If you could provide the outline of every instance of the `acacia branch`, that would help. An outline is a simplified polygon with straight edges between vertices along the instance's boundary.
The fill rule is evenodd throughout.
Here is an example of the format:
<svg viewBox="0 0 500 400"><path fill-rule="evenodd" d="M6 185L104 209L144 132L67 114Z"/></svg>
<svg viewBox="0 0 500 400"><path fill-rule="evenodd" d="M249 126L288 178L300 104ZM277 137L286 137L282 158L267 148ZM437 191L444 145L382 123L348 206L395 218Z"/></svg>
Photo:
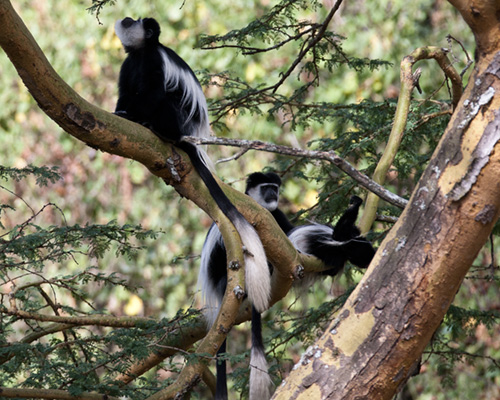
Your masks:
<svg viewBox="0 0 500 400"><path fill-rule="evenodd" d="M35 331L25 336L20 342L26 344L31 343L47 335L73 328L75 326L72 324L59 324L55 323L57 324L52 324L46 327L38 329ZM0 357L0 365L3 364L11 359L15 356L15 352L9 352Z"/></svg>
<svg viewBox="0 0 500 400"><path fill-rule="evenodd" d="M217 351L222 344L231 328L235 324L242 301L244 297L244 284L245 280L244 269L240 267L244 264L243 246L240 238L232 232L232 226L226 224L221 226L221 233L225 244L228 263L227 274L227 282L225 294L217 317L210 329L197 348L197 353L215 355ZM162 400L179 398L187 394L202 377L209 361L204 358L191 359L182 370L175 382L166 388L148 397L148 400Z"/></svg>
<svg viewBox="0 0 500 400"><path fill-rule="evenodd" d="M170 332L169 337L154 347L155 351L146 358L141 360L130 366L126 372L118 376L115 380L121 385L128 384L138 377L160 364L163 360L176 354L179 349L187 349L195 342L202 338L206 332L206 321L200 316L194 325L187 325L181 328L182 335L173 336ZM231 326L239 324L250 319L251 306L247 299L239 308L238 315L234 316L234 297L238 292L234 290L241 282L239 272L229 269L228 274L228 285L222 305L223 310L219 315L214 325L215 331L211 330L205 341L213 348L203 352L214 355L213 351L219 348L223 338L227 335ZM301 279L309 272L320 272L325 270L324 264L316 257L301 253L297 260L292 260L289 274L296 279ZM273 287L282 285L279 270L274 270L272 283ZM199 378L197 374L192 374L187 378L182 378L185 383L190 384L190 380ZM271 304L280 298L281 294L274 289ZM161 394L162 398L167 398L172 394L168 389ZM287 293L290 287L281 287L281 293ZM281 250L285 255L288 251L286 248ZM196 352L202 352L200 346ZM183 338L192 338L189 341ZM168 347L164 345L168 341ZM206 374L205 369L202 373Z"/></svg>
<svg viewBox="0 0 500 400"><path fill-rule="evenodd" d="M239 147L249 150L261 151L281 154L294 157L312 159L326 161L333 164L369 191L374 193L389 203L403 209L406 205L408 201L393 193L360 172L346 160L340 157L333 151L320 151L306 150L253 140L230 139L213 137L211 138L205 138L187 137L185 140L195 144L216 145Z"/></svg>
<svg viewBox="0 0 500 400"><path fill-rule="evenodd" d="M337 0L328 14L322 22L313 26L308 38L302 42L299 53L288 69L284 72L280 74L281 78L273 84L258 90L252 91L217 108L217 112L220 113L225 109L236 109L248 99L254 97L267 93L268 98L272 98L276 93L277 91L299 65L310 51L325 37L329 24L340 7L343 0ZM287 42L285 41L277 47L279 47ZM300 32L300 36L303 36L304 32ZM262 51L273 50L271 48ZM307 85L313 85L312 81Z"/></svg>
<svg viewBox="0 0 500 400"><path fill-rule="evenodd" d="M19 310L16 306L14 306L4 311L6 315L11 315L28 320L34 320L42 322L51 322L61 324L69 324L73 326L83 326L87 325L112 327L119 328L130 328L145 323L154 321L153 319L144 317L133 317L123 316L119 317L107 315L77 316L75 317L71 316L51 315L29 312L23 310ZM12 306L13 297L10 301Z"/></svg>
<svg viewBox="0 0 500 400"><path fill-rule="evenodd" d="M413 51L410 55L406 56L401 62L400 71L401 88L393 124L387 143L382 156L379 161L373 175L373 180L382 186L385 182L387 174L396 156L403 138L408 116L410 111L411 95L419 80L421 71L418 68L414 73L412 70L413 66L419 61L426 59L435 59L441 68L452 83L452 100L453 108L456 108L459 100L462 94L462 82L460 74L457 72L447 57L447 50L435 47L423 47ZM359 225L362 233L367 233L375 220L379 201L379 197L372 192L368 194L365 203L364 211Z"/></svg>
<svg viewBox="0 0 500 400"><path fill-rule="evenodd" d="M292 64L285 73L282 74L282 78L272 87L268 88L274 93L283 83L290 75L293 71L299 64L308 52L317 45L317 44L324 36L328 27L328 26L342 3L342 0L337 0L327 16L320 26L320 29L318 30L316 35L312 37L307 45L301 51L297 57Z"/></svg>
<svg viewBox="0 0 500 400"><path fill-rule="evenodd" d="M140 125L114 115L87 102L71 89L58 75L51 66L29 31L8 0L0 0L0 45L9 57L22 79L42 110L68 133L92 147L106 152L135 160L144 165L149 171L169 184L182 196L191 200L217 222L225 219L200 178L193 170L191 163L184 153L171 144L163 142L149 130ZM287 272L297 257L297 253L277 224L273 217L248 196L226 185L215 177L224 192L249 222L254 225L264 245L268 258L280 273L281 285L274 286L272 297L276 301L287 293L282 289L291 287L292 276ZM275 249L287 249L288 255Z"/></svg>

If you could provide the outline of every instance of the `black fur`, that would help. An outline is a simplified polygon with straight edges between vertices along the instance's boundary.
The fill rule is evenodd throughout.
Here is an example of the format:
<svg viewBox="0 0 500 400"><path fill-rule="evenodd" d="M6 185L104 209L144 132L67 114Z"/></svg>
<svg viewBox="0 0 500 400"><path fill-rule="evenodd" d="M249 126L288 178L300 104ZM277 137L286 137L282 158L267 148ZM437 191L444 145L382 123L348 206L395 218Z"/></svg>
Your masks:
<svg viewBox="0 0 500 400"><path fill-rule="evenodd" d="M358 196L352 196L350 200L349 206L334 227L319 224L299 226L290 231L288 235L292 242L299 251L313 255L323 261L327 269L320 274L333 276L339 273L342 269L347 261L361 268L367 268L375 253L375 251L369 241L361 235L359 230L355 224L362 201Z"/></svg>
<svg viewBox="0 0 500 400"><path fill-rule="evenodd" d="M128 55L121 68L119 80L119 96L115 111L117 115L141 124L152 130L162 140L173 143L187 153L193 165L221 210L231 221L237 230L246 249L245 256L245 268L247 291L255 306L262 311L267 308L270 285L269 274L266 285L259 282L258 290L251 289L258 286L253 282L257 277L260 281L269 272L263 247L256 232L229 200L214 179L197 147L181 140L185 136L209 137L210 132L206 102L202 89L193 71L174 51L159 43L160 27L157 21L151 18L135 20L126 18L116 23L115 29ZM211 255L213 262L221 269L210 269L208 280L217 283L216 293L222 297L227 283L226 270L226 253L220 238L221 243ZM218 387L217 399L227 398L225 362L217 363L218 374L224 381L224 387ZM226 351L224 343L220 351Z"/></svg>
<svg viewBox="0 0 500 400"><path fill-rule="evenodd" d="M128 55L121 67L119 81L119 96L115 113L133 121L144 125L151 129L155 134L164 140L178 144L183 136L192 136L196 126L204 122L204 110L199 107L193 107L193 98L184 96L185 82L180 81L177 87L171 87L166 90L165 85L164 60L160 51L164 51L168 58L177 69L192 77L201 90L198 80L187 63L172 50L159 42L160 28L156 20L146 17L142 22L144 30L150 33L141 47L133 47L124 45ZM131 18L127 18L122 21L122 25L129 23L137 24L140 20L134 22ZM188 119L192 107L195 113Z"/></svg>
<svg viewBox="0 0 500 400"><path fill-rule="evenodd" d="M159 42L160 28L158 22L151 18L135 20L126 18L116 22L115 29L128 55L121 68L119 82L119 96L115 112L118 115L149 127L160 139L173 143L186 152L190 158L194 167L204 182L219 207L235 226L247 251L245 257L247 289L253 287L251 280L263 273L267 273L267 263L262 244L256 232L229 200L219 186L206 165L198 148L192 144L182 141L183 136L209 137L210 132L206 102L202 89L193 71L174 51L164 46ZM267 308L268 297L262 295L265 291L250 291L249 295L256 306L262 311Z"/></svg>

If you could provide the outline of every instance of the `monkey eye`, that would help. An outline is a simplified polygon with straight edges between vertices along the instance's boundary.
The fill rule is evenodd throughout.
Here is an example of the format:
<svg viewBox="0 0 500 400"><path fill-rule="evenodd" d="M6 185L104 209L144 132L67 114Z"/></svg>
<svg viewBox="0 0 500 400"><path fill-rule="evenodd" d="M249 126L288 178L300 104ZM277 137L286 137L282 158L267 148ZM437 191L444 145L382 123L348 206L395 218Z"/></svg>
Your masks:
<svg viewBox="0 0 500 400"><path fill-rule="evenodd" d="M147 29L145 33L146 38L151 38L153 35L153 30L151 29Z"/></svg>

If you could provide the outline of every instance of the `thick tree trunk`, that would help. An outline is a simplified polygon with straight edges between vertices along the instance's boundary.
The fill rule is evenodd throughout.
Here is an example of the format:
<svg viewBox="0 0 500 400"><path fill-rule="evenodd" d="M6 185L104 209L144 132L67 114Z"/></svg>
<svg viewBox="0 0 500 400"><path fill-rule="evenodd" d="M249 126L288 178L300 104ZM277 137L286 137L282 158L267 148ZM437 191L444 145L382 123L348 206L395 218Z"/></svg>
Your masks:
<svg viewBox="0 0 500 400"><path fill-rule="evenodd" d="M463 1L454 3L474 31L478 47L478 60L468 86L444 135L401 218L381 245L368 271L341 311L337 314L324 334L303 356L284 384L277 390L274 399L390 399L415 371L419 358L449 307L467 271L486 240L499 215L500 203L500 83L499 23L496 17L500 9L499 1L493 1Z"/></svg>

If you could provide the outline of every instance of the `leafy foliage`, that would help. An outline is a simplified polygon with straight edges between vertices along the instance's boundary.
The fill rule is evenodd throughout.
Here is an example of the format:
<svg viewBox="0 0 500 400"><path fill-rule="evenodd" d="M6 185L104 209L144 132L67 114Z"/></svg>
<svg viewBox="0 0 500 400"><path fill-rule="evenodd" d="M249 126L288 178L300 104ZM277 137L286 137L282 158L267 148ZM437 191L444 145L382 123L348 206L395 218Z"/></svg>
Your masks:
<svg viewBox="0 0 500 400"><path fill-rule="evenodd" d="M132 258L148 241L157 237L156 232L129 225L119 226L115 221L102 225L43 226L37 223L51 207L63 212L53 204L46 204L27 220L0 236L0 325L2 329L0 340L0 381L16 385L23 376L23 387L63 387L76 396L92 387L109 394L118 393L118 387L114 384L99 379L97 370L102 369L123 372L132 361L146 357L152 351L147 347L152 341L158 341L170 330L177 328L179 322L160 321L136 322L128 329L106 330L79 328L78 316L87 315L101 315L92 302L92 292L98 288L107 287L114 291L120 286L128 290L135 290L125 279L114 272L108 273L101 272L95 267L78 268L74 273L67 273L65 267L59 272L60 267L80 260L86 264L93 259L99 260L112 249L118 257L126 256ZM54 169L31 167L20 169L0 167L2 179L20 182L33 175L40 186L56 182L60 177ZM55 316L75 316L74 327L58 324L44 326L38 322L46 309L52 309ZM24 321L32 332L19 340L14 339L19 335L19 322Z"/></svg>
<svg viewBox="0 0 500 400"><path fill-rule="evenodd" d="M225 96L213 103L211 109L216 117L215 122L219 122L222 117L235 110L261 114L263 105L269 105L268 112L270 116L283 111L290 118L284 123L290 123L294 130L297 124L308 126L311 120L324 119L320 115L331 105L319 103L307 105L308 90L320 84L320 80L325 78L327 73L343 65L360 72L366 68L372 71L383 66L387 67L392 64L386 61L361 58L346 54L342 49L341 43L344 38L327 28L336 10L335 6L321 22L316 20L322 5L315 1L308 2L284 0L272 7L259 18L252 21L245 27L233 30L223 35L203 35L198 44L203 49L235 48L244 55L251 56L274 52L275 57L291 48L300 48L298 56L290 64L278 69L277 81L273 84L261 84L254 86L229 72L211 75L211 80L225 91ZM297 113L301 113L308 109L308 117L300 120L295 117ZM293 73L298 77L295 83L288 79ZM304 12L309 18L304 19ZM268 47L260 47L264 43Z"/></svg>

